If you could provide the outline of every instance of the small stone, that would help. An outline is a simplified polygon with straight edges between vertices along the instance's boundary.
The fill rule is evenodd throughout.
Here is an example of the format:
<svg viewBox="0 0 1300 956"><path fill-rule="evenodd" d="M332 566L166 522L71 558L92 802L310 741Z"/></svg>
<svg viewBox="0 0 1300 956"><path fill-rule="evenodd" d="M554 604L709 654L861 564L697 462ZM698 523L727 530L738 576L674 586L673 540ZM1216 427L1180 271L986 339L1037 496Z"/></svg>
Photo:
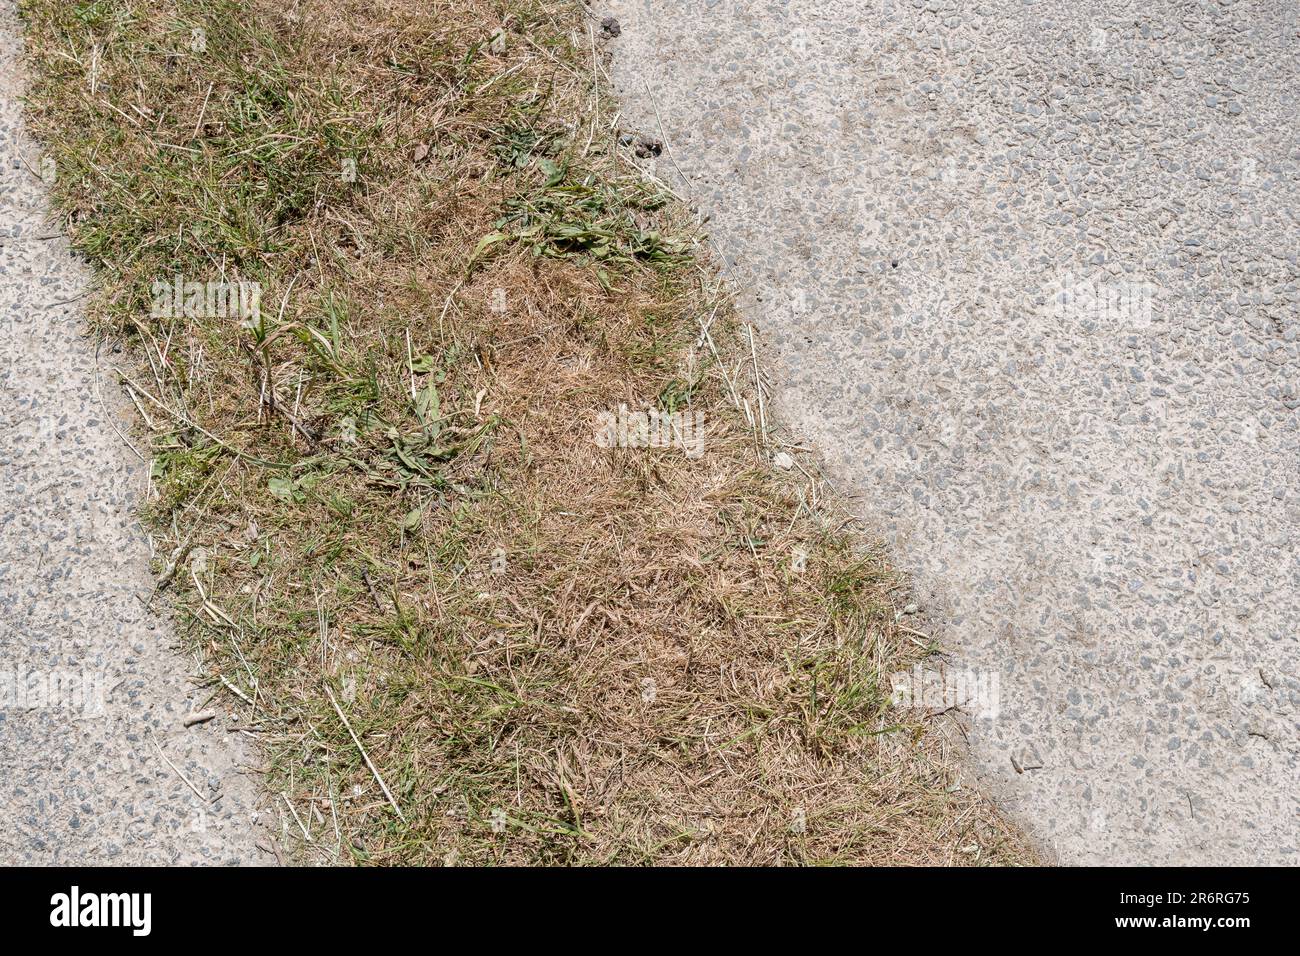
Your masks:
<svg viewBox="0 0 1300 956"><path fill-rule="evenodd" d="M773 459L773 464L778 468L784 470L790 470L794 464L793 458L787 452L778 452Z"/></svg>
<svg viewBox="0 0 1300 956"><path fill-rule="evenodd" d="M621 35L621 26L618 20L611 15L602 19L601 24L601 32L605 37L615 38Z"/></svg>

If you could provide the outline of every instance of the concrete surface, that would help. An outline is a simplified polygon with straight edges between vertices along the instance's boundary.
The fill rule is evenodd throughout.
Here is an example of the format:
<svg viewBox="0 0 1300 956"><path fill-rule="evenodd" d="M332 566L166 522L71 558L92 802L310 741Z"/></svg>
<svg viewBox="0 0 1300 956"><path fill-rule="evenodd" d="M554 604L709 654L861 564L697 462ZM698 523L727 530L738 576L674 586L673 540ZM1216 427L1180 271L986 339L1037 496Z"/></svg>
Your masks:
<svg viewBox="0 0 1300 956"><path fill-rule="evenodd" d="M605 39L627 129L668 144L647 166L699 204L745 307L772 348L779 414L819 455L913 577L922 612L911 623L956 647L956 666L997 673L1001 707L971 721L972 769L1016 820L1064 863L1297 863L1297 631L1300 620L1300 383L1296 125L1300 117L1295 4L1273 0L961 2L938 0L598 0L591 12L619 20L619 36Z"/></svg>
<svg viewBox="0 0 1300 956"><path fill-rule="evenodd" d="M111 375L98 373L95 343L85 336L79 307L90 276L47 220L40 152L23 134L20 98L19 29L12 0L0 0L0 394L0 791L0 864L224 864L266 862L267 837L254 823L258 794L252 779L239 771L251 760L223 719L185 730L180 722L206 695L192 686L168 619L145 605L153 588L148 546L132 512L146 486L146 469L113 430L129 431L122 397ZM204 795L200 801L177 770Z"/></svg>

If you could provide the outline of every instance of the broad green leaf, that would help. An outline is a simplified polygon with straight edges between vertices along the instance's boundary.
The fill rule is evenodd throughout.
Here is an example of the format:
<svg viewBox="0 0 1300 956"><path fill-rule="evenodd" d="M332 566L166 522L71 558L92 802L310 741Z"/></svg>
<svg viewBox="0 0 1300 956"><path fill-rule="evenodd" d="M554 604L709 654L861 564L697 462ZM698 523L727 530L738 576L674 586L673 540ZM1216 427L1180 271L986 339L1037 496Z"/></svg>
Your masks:
<svg viewBox="0 0 1300 956"><path fill-rule="evenodd" d="M286 502L291 502L295 499L294 492L294 486L291 479L281 476L274 476L269 479L268 484L269 489L274 496L280 500Z"/></svg>

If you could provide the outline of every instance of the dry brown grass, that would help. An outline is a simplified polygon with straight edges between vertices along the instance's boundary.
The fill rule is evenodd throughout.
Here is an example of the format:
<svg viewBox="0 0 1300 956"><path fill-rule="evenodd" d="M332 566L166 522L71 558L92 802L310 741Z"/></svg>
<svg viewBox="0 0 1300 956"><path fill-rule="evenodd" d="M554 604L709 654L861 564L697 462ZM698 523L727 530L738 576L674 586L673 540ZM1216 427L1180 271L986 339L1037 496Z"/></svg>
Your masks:
<svg viewBox="0 0 1300 956"><path fill-rule="evenodd" d="M268 787L291 800L312 838L287 818L284 832L301 858L382 863L953 863L1026 861L1029 852L976 792L958 788L943 737L888 707L888 677L927 652L894 624L900 581L844 532L845 517L817 478L772 473L769 442L742 409L758 407L748 348L679 208L623 160L592 95L593 68L580 12L567 2L266 2L24 2L38 82L33 113L59 167L58 191L72 236L100 266L103 288L94 311L103 331L129 336L142 360L128 375L154 462L153 517L161 568L177 561L173 590L212 672L256 704L228 699L269 757ZM149 318L149 282L177 272L192 279L242 278L263 284L263 322ZM601 448L594 440L598 414L620 405L703 411L708 437L699 459L672 448ZM395 813L324 692L329 686L402 812ZM340 181L340 164L357 159L357 183ZM722 364L699 332L710 317ZM206 50L188 48L192 27L205 30Z"/></svg>

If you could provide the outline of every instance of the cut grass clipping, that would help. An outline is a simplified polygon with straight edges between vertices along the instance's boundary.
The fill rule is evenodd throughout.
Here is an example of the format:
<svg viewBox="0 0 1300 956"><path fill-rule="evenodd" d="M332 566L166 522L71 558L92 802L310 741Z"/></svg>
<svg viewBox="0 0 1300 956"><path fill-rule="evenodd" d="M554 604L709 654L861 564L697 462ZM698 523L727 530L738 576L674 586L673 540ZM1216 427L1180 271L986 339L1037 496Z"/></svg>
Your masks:
<svg viewBox="0 0 1300 956"><path fill-rule="evenodd" d="M35 125L56 165L55 191L69 235L100 269L92 315L99 333L124 338L139 361L117 375L141 415L137 444L152 463L149 510L160 575L180 610L182 632L264 753L286 853L302 861L378 863L982 863L1026 860L1024 846L977 794L957 786L942 740L917 717L890 710L890 678L925 652L895 621L897 582L877 557L856 551L810 481L772 475L751 354L677 204L618 147L599 90L591 25L570 2L136 1L25 0Z"/></svg>

